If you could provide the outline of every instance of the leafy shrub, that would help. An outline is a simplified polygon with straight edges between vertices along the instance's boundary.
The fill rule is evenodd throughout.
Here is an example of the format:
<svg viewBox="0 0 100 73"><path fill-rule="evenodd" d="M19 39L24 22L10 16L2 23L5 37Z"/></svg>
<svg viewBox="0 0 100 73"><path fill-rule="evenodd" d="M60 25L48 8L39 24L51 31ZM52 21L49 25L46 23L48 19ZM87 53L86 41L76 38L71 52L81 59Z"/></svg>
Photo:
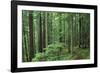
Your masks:
<svg viewBox="0 0 100 73"><path fill-rule="evenodd" d="M49 61L62 60L62 59L64 56L66 52L63 50L65 49L63 43L57 43L55 44L51 44L49 45L45 48L44 49L45 52L41 53L37 53L35 56L35 59L34 57L32 61L46 61L44 60ZM65 58L64 57L64 59L65 59Z"/></svg>
<svg viewBox="0 0 100 73"><path fill-rule="evenodd" d="M33 61L45 61L45 57L44 53L38 53L34 56L36 57L31 60Z"/></svg>
<svg viewBox="0 0 100 73"><path fill-rule="evenodd" d="M47 60L49 61L60 60L61 59L61 55L64 49L64 45L61 43L57 43L55 44L51 44L47 46L49 47L45 48L45 55Z"/></svg>

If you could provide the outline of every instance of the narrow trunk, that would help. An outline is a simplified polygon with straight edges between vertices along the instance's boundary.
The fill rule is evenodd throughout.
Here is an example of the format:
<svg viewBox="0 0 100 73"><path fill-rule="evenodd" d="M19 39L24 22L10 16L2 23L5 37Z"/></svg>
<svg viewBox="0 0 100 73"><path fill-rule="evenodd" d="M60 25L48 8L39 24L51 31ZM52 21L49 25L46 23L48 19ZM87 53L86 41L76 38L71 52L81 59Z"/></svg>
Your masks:
<svg viewBox="0 0 100 73"><path fill-rule="evenodd" d="M34 49L33 45L34 47L33 43L34 45L33 40L33 18L32 11L30 11L29 14L29 35L30 39L29 37L30 41L30 61L32 61L32 59L34 56Z"/></svg>
<svg viewBox="0 0 100 73"><path fill-rule="evenodd" d="M42 27L43 25L42 29L43 27L42 31L43 29L42 36L42 48L45 48L46 44L45 38L46 40L46 35L45 30L46 32L45 27L45 13L43 11L43 20Z"/></svg>
<svg viewBox="0 0 100 73"><path fill-rule="evenodd" d="M39 41L40 39L39 43L40 41L39 46L39 52L42 52L42 15L40 11L40 25L39 23L40 27L40 33L39 31L40 35L40 38Z"/></svg>
<svg viewBox="0 0 100 73"><path fill-rule="evenodd" d="M47 47L48 43L48 31L47 28L48 30L47 24L48 24L47 20L48 22L47 17L47 12L45 12L45 35L46 39L45 37L46 46L44 47Z"/></svg>
<svg viewBox="0 0 100 73"><path fill-rule="evenodd" d="M70 45L71 49L70 47L71 51L71 56L73 52L73 15L71 15L71 47Z"/></svg>

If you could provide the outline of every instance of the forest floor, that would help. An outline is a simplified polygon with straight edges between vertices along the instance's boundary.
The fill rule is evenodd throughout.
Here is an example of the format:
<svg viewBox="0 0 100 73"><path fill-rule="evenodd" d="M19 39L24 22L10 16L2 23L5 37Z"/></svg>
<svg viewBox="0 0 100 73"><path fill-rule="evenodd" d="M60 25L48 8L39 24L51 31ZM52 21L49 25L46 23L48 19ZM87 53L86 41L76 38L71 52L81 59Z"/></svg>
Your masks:
<svg viewBox="0 0 100 73"><path fill-rule="evenodd" d="M65 48L63 52L59 51L61 52L57 53L54 51L53 50L47 51L43 53L44 52L36 54L36 55L35 59L34 57L32 61L34 62L41 61L55 61L68 60L78 60L89 59L90 57L90 52L89 48L79 48L79 49L72 52L73 53L68 53L68 50L67 52Z"/></svg>

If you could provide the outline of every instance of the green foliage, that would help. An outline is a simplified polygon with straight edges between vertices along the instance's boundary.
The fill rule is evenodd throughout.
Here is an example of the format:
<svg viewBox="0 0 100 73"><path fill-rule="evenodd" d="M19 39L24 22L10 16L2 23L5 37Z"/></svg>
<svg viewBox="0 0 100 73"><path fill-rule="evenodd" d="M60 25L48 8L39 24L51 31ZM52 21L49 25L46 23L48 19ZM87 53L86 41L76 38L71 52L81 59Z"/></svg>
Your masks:
<svg viewBox="0 0 100 73"><path fill-rule="evenodd" d="M45 56L44 53L38 53L34 56L36 57L31 60L33 61L44 61L45 60Z"/></svg>
<svg viewBox="0 0 100 73"><path fill-rule="evenodd" d="M64 49L63 44L62 43L58 43L56 44L52 44L47 46L49 47L45 48L45 54L48 61L53 60L53 61L56 60L60 60L61 57L60 56Z"/></svg>
<svg viewBox="0 0 100 73"><path fill-rule="evenodd" d="M73 52L73 54L67 52L63 44L62 43L59 43L55 44L51 44L47 46L49 47L45 48L44 47L44 52L40 53L38 53L35 55L35 59L34 57L32 61L34 62L35 61L50 61L63 60L74 60L85 59L89 59L90 55L89 53L89 49L87 48L77 48L77 50Z"/></svg>
<svg viewBox="0 0 100 73"><path fill-rule="evenodd" d="M44 52L40 53L37 53L35 57L35 59L34 57L32 61L50 61L63 60L67 60L71 59L72 55L66 51L65 47L64 47L63 43L57 43L55 44L51 44L47 46L49 47L45 48L44 47Z"/></svg>
<svg viewBox="0 0 100 73"><path fill-rule="evenodd" d="M33 61L45 61L43 60L49 61L60 60L62 56L61 53L65 51L63 51L64 49L63 44L59 43L55 44L51 44L47 46L49 47L45 48L44 49L44 53L37 53L35 56L35 58L33 58ZM61 55L61 56L60 57L60 55Z"/></svg>

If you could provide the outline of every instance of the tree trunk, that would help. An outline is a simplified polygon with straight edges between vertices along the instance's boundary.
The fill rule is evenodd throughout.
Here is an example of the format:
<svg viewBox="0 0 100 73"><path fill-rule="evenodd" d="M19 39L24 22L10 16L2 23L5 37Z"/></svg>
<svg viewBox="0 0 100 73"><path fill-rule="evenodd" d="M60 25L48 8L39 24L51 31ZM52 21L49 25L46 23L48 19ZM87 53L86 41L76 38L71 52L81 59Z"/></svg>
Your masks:
<svg viewBox="0 0 100 73"><path fill-rule="evenodd" d="M46 46L44 47L47 47L48 43L48 29L47 31L48 27L47 28L48 21L47 23L48 19L47 20L48 16L47 18L47 12L45 12L45 34L46 32L45 37Z"/></svg>
<svg viewBox="0 0 100 73"><path fill-rule="evenodd" d="M40 39L39 43L40 41L39 46L40 44L39 48L39 52L42 52L42 13L40 11L40 25L39 23L40 27L40 33L39 31L40 35L40 38L39 41Z"/></svg>
<svg viewBox="0 0 100 73"><path fill-rule="evenodd" d="M33 43L34 45L33 40L33 18L32 11L30 11L29 14L29 35L30 39L29 37L30 41L30 61L32 61L32 59L34 56L34 49L33 45L34 47Z"/></svg>

